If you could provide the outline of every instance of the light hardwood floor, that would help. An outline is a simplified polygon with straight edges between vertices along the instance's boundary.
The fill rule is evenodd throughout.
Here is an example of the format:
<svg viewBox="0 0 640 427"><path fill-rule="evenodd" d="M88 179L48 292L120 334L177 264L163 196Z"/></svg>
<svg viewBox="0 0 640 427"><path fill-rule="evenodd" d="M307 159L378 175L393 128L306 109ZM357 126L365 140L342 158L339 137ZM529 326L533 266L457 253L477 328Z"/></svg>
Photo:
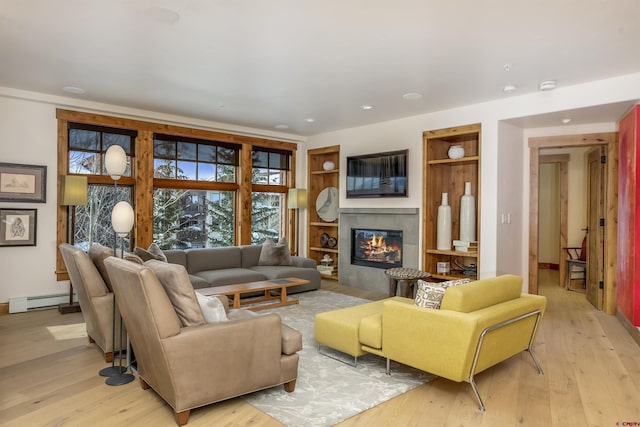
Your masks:
<svg viewBox="0 0 640 427"><path fill-rule="evenodd" d="M640 349L616 318L597 311L587 303L583 294L565 291L557 285L557 272L542 271L541 293L548 297L548 308L534 349L546 374L538 376L529 355L524 353L478 375L476 379L487 409L485 413L479 412L469 384L437 379L340 423L340 427L367 426L612 426L640 424ZM54 309L35 312L0 316L0 424L4 426L175 426L174 417L169 407L151 390L142 391L137 381L120 387L108 387L96 373L105 366L99 350L88 342L80 313L60 315ZM188 426L279 426L283 425L238 398L192 411ZM377 300L382 296L325 282L323 288Z"/></svg>

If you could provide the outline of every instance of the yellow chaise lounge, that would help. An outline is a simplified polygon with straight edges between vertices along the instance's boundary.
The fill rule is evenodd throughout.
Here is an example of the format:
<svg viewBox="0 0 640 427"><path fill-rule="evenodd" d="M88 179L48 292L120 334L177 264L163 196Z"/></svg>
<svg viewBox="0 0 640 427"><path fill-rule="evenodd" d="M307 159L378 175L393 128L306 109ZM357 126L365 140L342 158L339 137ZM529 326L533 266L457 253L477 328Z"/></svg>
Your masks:
<svg viewBox="0 0 640 427"><path fill-rule="evenodd" d="M485 409L473 376L525 350L529 351L540 375L542 369L533 352L533 345L538 327L546 307L546 297L521 293L522 277L513 275L504 275L498 277L480 280L448 288L444 294L440 309L417 307L412 299L397 297L344 309L317 314L315 326L315 336L317 343L342 351L355 357L367 353L372 353L387 358L387 373L390 359L457 382L466 381L470 383L482 411Z"/></svg>

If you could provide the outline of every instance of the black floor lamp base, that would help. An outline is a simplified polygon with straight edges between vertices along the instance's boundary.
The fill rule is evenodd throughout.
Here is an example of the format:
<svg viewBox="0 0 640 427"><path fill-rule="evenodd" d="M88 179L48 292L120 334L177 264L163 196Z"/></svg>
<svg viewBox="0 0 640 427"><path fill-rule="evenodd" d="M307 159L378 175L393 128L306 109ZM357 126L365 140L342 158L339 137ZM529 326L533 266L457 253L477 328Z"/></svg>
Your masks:
<svg viewBox="0 0 640 427"><path fill-rule="evenodd" d="M113 386L117 386L126 384L131 382L135 379L134 375L130 374L123 373L123 374L111 376L106 379L105 383L108 385Z"/></svg>
<svg viewBox="0 0 640 427"><path fill-rule="evenodd" d="M127 371L127 368L123 366L110 366L99 371L99 375L105 377L109 377L121 375Z"/></svg>

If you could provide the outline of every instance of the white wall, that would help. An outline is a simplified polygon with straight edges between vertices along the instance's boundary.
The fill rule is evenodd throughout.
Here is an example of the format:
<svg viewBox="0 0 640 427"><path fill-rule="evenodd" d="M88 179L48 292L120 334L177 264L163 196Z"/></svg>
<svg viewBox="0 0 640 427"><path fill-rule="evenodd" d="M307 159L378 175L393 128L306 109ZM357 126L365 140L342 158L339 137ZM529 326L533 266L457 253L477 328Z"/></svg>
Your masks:
<svg viewBox="0 0 640 427"><path fill-rule="evenodd" d="M520 255L522 249L522 236L520 231L523 226L523 208L521 203L522 191L523 170L521 164L513 159L519 159L523 157L524 145L522 144L523 132L521 128L500 121L499 125L498 152L498 160L497 199L497 208L494 220L496 225L496 254L500 254L496 259L496 274L509 274L525 275ZM484 184L481 185L484 191Z"/></svg>
<svg viewBox="0 0 640 427"><path fill-rule="evenodd" d="M482 160L480 213L481 217L481 246L480 277L488 277L507 271L519 273L525 277L524 289L527 289L528 257L529 152L527 141L530 136L539 136L601 131L606 132L615 129L616 123L602 123L593 125L525 130L500 122L505 120L576 108L580 108L630 100L640 99L640 73L564 88L520 96L438 112L328 133L311 137L307 141L306 147L315 148L339 144L341 148L341 178L340 207L383 207L391 205L401 207L422 207L421 186L422 156L421 139L423 131L475 123L482 123ZM346 199L344 188L344 169L346 156L409 147L410 153L409 197L405 199ZM512 224L498 234L499 212L512 212ZM504 244L503 232L513 237L512 244ZM301 155L299 167L304 168L304 161ZM500 197L501 193L511 197ZM499 235L501 244L497 244Z"/></svg>
<svg viewBox="0 0 640 427"><path fill-rule="evenodd" d="M518 131L503 133L502 120L622 101L640 99L640 73L564 88L479 104L329 133L312 137L304 145L312 148L341 144L341 167L343 171L346 155L409 148L409 197L402 199L378 200L346 199L344 191L344 176L341 172L340 206L347 207L392 206L421 208L422 160L422 131L476 123L482 124L481 258L480 276L485 277L497 274L500 259L519 257L525 270L528 262L528 174L529 154L526 145L528 136L558 135L562 132L573 133L615 130L615 123L525 131L521 143L522 158L504 158L498 155L504 135L517 135ZM0 162L48 165L47 204L1 203L0 207L36 207L38 211L38 243L36 247L0 248L0 304L8 298L66 292L66 282L55 282L55 206L56 200L57 128L55 113L57 107L81 110L175 124L299 142L305 138L283 133L264 131L158 113L41 94L0 87ZM514 250L509 247L497 246L498 236L497 211L510 207L518 198L509 199L509 206L503 206L504 200L498 196L503 187L498 186L498 169L501 181L522 182L521 210L522 214L521 245ZM306 181L306 152L301 148L298 155L298 186L304 188ZM306 226L304 213L301 230ZM521 166L508 168L513 162ZM518 232L514 223L512 232Z"/></svg>
<svg viewBox="0 0 640 427"><path fill-rule="evenodd" d="M0 247L0 303L7 302L9 298L42 295L68 293L68 281L57 282L55 272L56 242L57 166L57 130L56 107L101 113L194 127L298 142L304 138L276 132L269 132L223 124L101 104L84 102L74 99L22 91L0 87L0 162L39 165L47 165L47 203L12 203L0 202L0 208L37 208L37 247Z"/></svg>

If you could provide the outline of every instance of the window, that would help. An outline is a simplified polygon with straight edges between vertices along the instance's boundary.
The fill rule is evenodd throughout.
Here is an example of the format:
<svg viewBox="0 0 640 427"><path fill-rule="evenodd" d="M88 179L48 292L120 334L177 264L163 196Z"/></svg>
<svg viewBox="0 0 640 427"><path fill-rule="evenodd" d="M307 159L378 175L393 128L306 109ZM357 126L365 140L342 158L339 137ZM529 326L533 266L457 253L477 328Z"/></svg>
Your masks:
<svg viewBox="0 0 640 427"><path fill-rule="evenodd" d="M239 146L230 144L205 141L188 138L183 138L167 135L155 135L154 140L154 176L158 178L194 180L199 181L228 182L236 182L236 169L239 164Z"/></svg>
<svg viewBox="0 0 640 427"><path fill-rule="evenodd" d="M128 155L128 166L123 176L131 177L131 160L136 132L119 129L71 123L70 122L68 132L68 173L72 174L95 175L107 175L106 169L104 163L104 156L108 148L113 145L120 145Z"/></svg>
<svg viewBox="0 0 640 427"><path fill-rule="evenodd" d="M90 204L85 207L69 208L58 203L56 239L58 244L75 238L80 246L87 247L92 242L99 242L110 247L115 243L110 221L111 205L120 200L130 200L137 216L131 243L145 248L156 239L163 240L165 248L232 245L260 244L266 235L283 236L289 231L284 226L289 213L286 207L287 188L292 182L296 144L287 142L155 122L59 109L55 111L58 122L58 186L63 182L62 175L69 174L88 176ZM116 187L104 168L104 153L113 143L122 146L129 157L128 168ZM69 279L59 251L56 257L56 272L58 280ZM257 211L256 215L251 214L252 207ZM161 211L167 217L162 221ZM242 163L243 157L250 161Z"/></svg>
<svg viewBox="0 0 640 427"><path fill-rule="evenodd" d="M163 249L196 248L234 245L236 240L235 231L235 220L236 180L240 146L232 144L157 134L154 138L154 179L154 187L153 240Z"/></svg>
<svg viewBox="0 0 640 427"><path fill-rule="evenodd" d="M286 213L285 195L287 191L291 157L291 151L259 147L253 149L252 158L252 181L253 185L252 192L252 224L251 243L256 244L263 243L266 238L277 238L285 235Z"/></svg>
<svg viewBox="0 0 640 427"><path fill-rule="evenodd" d="M136 132L121 129L70 123L68 127L68 174L88 175L88 204L84 206L77 206L71 210L71 224L73 228L71 235L73 244L87 251L92 243L97 243L109 247L116 245L116 240L114 232L111 226L111 211L117 202L123 200L132 202L132 168L131 168ZM109 182L113 182L107 173L104 163L105 154L108 148L113 145L120 145L128 155L128 165L123 177L117 185L105 184L105 176ZM125 246L129 247L131 243L129 238L125 238Z"/></svg>

